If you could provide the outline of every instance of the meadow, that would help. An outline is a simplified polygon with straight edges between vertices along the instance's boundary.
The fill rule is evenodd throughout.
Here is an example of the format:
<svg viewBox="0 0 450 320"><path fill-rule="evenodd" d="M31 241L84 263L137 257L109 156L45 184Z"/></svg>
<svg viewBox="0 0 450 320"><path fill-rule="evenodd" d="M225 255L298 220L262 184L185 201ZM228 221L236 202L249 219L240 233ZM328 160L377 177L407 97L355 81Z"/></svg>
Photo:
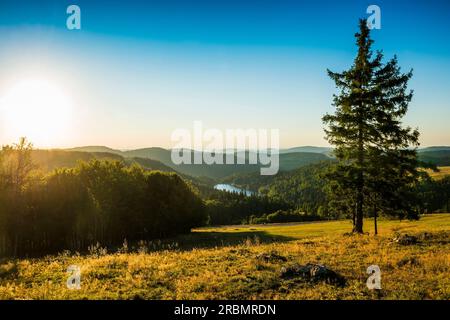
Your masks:
<svg viewBox="0 0 450 320"><path fill-rule="evenodd" d="M375 237L371 220L365 219L365 230L369 233L362 235L349 234L352 222L345 220L325 222L276 224L270 225L229 226L196 229L190 234L163 241L146 242L134 245L127 244L111 253L100 246L94 247L87 253L64 252L60 254L33 259L0 259L0 299L446 299L450 299L450 214L436 214L421 217L418 221L379 220L379 234ZM282 268L297 263L312 263L323 264L346 278L346 284L342 286L321 282L312 282L297 278L284 278L280 276ZM381 290L369 290L366 285L367 267L374 264L379 265L381 272ZM81 286L79 290L67 289L66 282L69 276L66 268L75 264L81 268ZM400 244L393 241L399 234L417 236L417 243Z"/></svg>

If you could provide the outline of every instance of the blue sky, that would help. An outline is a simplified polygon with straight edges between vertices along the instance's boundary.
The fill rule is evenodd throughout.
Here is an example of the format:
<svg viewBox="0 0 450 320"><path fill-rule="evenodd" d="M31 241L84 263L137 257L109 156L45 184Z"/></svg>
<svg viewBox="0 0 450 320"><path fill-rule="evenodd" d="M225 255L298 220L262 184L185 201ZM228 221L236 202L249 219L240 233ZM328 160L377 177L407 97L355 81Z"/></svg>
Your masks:
<svg viewBox="0 0 450 320"><path fill-rule="evenodd" d="M281 146L324 145L321 117L325 112L332 112L331 97L335 91L332 81L326 77L326 68L338 71L349 67L355 54L354 36L358 18L367 17L366 8L372 4L380 5L382 29L372 31L376 49L383 49L387 58L396 53L404 70L414 68L414 75L410 86L416 93L404 123L420 128L422 145L450 145L450 130L447 123L450 118L450 3L446 1L331 1L97 1L17 1L1 0L0 8L0 96L7 93L10 87L23 78L40 76L58 84L74 104L70 132L63 142L49 143L56 146L90 145L99 144L119 148L154 146L171 147L170 134L176 128L192 128L193 120L202 120L205 127L224 129L229 128L280 128ZM66 9L69 4L80 5L82 30L66 30ZM4 142L11 138L4 132Z"/></svg>

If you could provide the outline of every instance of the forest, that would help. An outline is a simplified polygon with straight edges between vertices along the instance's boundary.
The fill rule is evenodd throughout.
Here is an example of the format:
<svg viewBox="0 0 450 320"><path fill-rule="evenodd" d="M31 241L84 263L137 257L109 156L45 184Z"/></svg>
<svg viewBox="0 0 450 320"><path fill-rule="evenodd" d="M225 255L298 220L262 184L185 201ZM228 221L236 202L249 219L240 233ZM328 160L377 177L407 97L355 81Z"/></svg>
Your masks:
<svg viewBox="0 0 450 320"><path fill-rule="evenodd" d="M80 162L76 167L56 169L48 174L40 174L31 159L31 145L23 139L16 146L2 148L1 157L0 204L0 254L13 256L36 255L67 250L86 250L89 246L98 243L108 246L121 244L125 241L134 241L168 237L181 233L188 233L194 227L206 223L206 212L202 201L189 185L174 173L166 173L159 171L148 171L135 164L128 166L119 161L103 160L92 160L88 162Z"/></svg>

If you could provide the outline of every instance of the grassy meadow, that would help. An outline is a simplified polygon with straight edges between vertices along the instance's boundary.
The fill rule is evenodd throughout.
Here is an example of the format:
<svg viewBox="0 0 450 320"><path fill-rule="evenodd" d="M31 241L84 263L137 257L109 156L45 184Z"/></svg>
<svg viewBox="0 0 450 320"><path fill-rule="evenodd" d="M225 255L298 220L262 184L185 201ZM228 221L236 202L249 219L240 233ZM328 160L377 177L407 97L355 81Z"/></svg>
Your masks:
<svg viewBox="0 0 450 320"><path fill-rule="evenodd" d="M97 248L86 254L68 253L36 259L0 260L0 299L450 299L450 214L437 214L423 217L418 221L379 221L379 236L373 236L372 221L367 218L365 228L369 235L349 235L351 223L346 221L248 226L234 226L196 229L192 234L178 237L168 241L142 244L135 248L125 246L116 252L109 253ZM323 264L345 277L348 283L343 287L325 283L313 283L298 279L285 279L280 277L280 268L296 263L305 264L309 262ZM380 265L382 290L369 290L366 286L366 268L373 264ZM69 275L66 270L71 265L78 265L81 269L81 290L67 290L66 282ZM412 245L401 245L391 240L399 233L419 236L419 242ZM275 253L286 258L286 261L277 260L267 261L256 258L259 253Z"/></svg>

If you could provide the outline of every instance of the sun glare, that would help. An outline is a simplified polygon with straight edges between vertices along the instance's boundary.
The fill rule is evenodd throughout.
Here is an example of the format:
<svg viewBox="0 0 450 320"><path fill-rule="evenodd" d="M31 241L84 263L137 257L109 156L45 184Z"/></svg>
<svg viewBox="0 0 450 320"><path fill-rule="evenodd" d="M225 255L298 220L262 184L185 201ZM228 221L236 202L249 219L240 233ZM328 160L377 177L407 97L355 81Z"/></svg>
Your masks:
<svg viewBox="0 0 450 320"><path fill-rule="evenodd" d="M48 147L63 143L69 128L71 107L70 100L62 90L61 88L54 84L42 79L27 79L13 86L0 100L0 112L2 116L4 138L16 141L20 137L26 137L37 146Z"/></svg>

